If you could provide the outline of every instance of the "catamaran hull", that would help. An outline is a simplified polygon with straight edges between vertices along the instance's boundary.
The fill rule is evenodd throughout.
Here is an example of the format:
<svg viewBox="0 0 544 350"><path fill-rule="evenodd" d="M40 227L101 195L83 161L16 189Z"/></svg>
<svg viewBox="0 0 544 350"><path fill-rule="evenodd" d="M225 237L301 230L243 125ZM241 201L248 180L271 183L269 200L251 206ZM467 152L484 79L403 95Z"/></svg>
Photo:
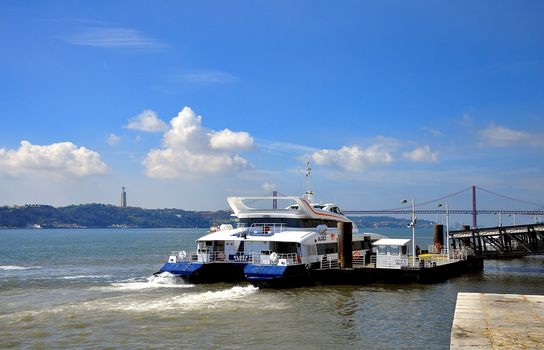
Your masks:
<svg viewBox="0 0 544 350"><path fill-rule="evenodd" d="M248 263L218 263L214 262L210 263L188 262L182 262L178 263L167 263L162 266L158 273L168 272L181 278L185 281L192 283L207 283L230 282L240 282L245 280L244 268Z"/></svg>
<svg viewBox="0 0 544 350"><path fill-rule="evenodd" d="M245 276L247 281L260 288L286 288L306 286L312 285L313 283L310 277L308 266L303 264L283 266L271 265L261 265L247 264L244 269Z"/></svg>

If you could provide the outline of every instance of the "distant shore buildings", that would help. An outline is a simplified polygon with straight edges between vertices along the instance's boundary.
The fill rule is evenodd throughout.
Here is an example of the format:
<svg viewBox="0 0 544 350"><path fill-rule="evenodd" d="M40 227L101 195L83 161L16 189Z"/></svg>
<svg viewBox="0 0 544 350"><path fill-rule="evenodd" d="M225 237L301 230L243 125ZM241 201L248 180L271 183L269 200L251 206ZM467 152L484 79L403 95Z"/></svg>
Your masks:
<svg viewBox="0 0 544 350"><path fill-rule="evenodd" d="M125 208L127 207L126 196L126 194L125 187L122 187L121 198L120 207Z"/></svg>

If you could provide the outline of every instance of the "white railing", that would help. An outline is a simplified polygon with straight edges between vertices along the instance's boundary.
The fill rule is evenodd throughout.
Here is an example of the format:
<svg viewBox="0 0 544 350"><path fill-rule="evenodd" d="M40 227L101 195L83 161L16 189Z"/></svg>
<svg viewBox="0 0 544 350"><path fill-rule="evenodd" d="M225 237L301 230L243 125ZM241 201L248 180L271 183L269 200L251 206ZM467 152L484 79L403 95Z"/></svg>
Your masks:
<svg viewBox="0 0 544 350"><path fill-rule="evenodd" d="M321 259L320 264L320 269L325 269L338 268L339 264L338 259Z"/></svg>
<svg viewBox="0 0 544 350"><path fill-rule="evenodd" d="M360 256L356 257L352 257L352 263L354 267L364 267L365 265L365 257L363 256Z"/></svg>
<svg viewBox="0 0 544 350"><path fill-rule="evenodd" d="M450 248L449 255L447 249L443 248L439 252L435 249L432 254L430 249L428 254L423 254L419 256L419 267L432 267L452 263L458 261L467 259L468 253L466 250L456 249ZM428 247L431 248L431 246Z"/></svg>
<svg viewBox="0 0 544 350"><path fill-rule="evenodd" d="M270 234L276 232L282 232L286 229L286 224L284 223L252 223L249 229L251 233L255 233ZM257 230L257 232L254 231Z"/></svg>
<svg viewBox="0 0 544 350"><path fill-rule="evenodd" d="M371 255L370 263L370 267L376 267L376 255Z"/></svg>
<svg viewBox="0 0 544 350"><path fill-rule="evenodd" d="M170 263L191 262L203 262L201 263L218 262L230 263L237 262L244 262L265 265L294 265L303 263L305 259L296 253L273 253L269 254L253 253L246 254L238 252L236 253L229 253L222 251L208 251L202 250L189 252L181 251L175 251L171 253L168 260Z"/></svg>

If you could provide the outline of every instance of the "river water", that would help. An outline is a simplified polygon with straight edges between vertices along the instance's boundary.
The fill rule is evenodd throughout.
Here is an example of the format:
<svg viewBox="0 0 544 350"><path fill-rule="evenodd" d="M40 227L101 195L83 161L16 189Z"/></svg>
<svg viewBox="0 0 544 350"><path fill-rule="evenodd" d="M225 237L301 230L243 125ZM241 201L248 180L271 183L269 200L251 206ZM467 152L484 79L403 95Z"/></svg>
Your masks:
<svg viewBox="0 0 544 350"><path fill-rule="evenodd" d="M158 348L205 349L324 349L351 348L368 349L415 348L448 349L457 292L476 292L544 294L544 257L528 257L523 259L486 261L484 271L432 285L397 285L375 284L360 286L323 286L282 290L258 289L244 283L198 285L184 284L169 276L152 277L173 250L194 250L194 240L206 231L195 229L111 229L87 230L0 230L0 348L64 349L83 348L142 349ZM431 239L432 233L418 233L417 238L423 248ZM390 237L410 237L410 230L396 231Z"/></svg>

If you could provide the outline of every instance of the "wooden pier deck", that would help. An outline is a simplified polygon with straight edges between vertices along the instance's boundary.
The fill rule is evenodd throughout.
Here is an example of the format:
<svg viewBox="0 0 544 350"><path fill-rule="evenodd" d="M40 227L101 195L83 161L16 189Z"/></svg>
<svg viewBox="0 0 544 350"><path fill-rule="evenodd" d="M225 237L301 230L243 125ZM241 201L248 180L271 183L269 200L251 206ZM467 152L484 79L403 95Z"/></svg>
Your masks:
<svg viewBox="0 0 544 350"><path fill-rule="evenodd" d="M491 294L479 293L458 293L456 308L451 334L450 350L469 349L544 349L544 295Z"/></svg>

